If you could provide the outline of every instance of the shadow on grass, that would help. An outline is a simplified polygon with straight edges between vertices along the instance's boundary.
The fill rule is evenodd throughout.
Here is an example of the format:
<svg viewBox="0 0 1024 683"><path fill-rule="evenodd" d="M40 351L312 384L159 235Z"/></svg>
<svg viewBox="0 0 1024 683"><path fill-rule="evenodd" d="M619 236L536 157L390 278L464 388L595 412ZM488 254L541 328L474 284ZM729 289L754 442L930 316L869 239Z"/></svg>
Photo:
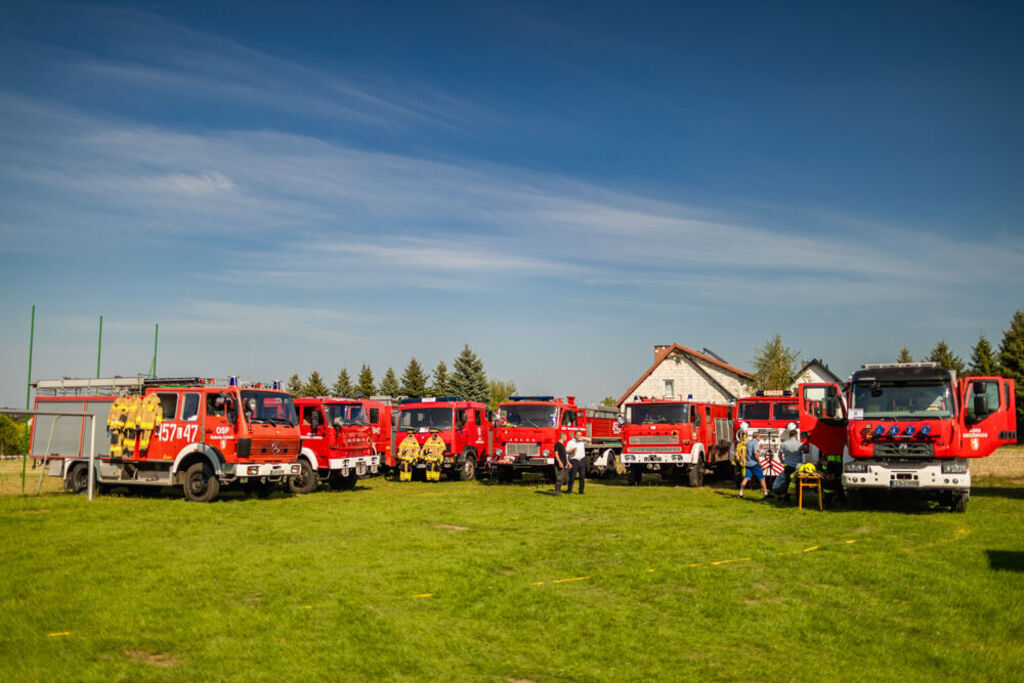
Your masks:
<svg viewBox="0 0 1024 683"><path fill-rule="evenodd" d="M985 550L988 557L990 568L995 571L1005 571L1024 572L1024 552L1018 551L992 550Z"/></svg>
<svg viewBox="0 0 1024 683"><path fill-rule="evenodd" d="M971 492L971 496L980 498L993 497L999 497L1020 500L1024 500L1024 487L992 486L975 486Z"/></svg>

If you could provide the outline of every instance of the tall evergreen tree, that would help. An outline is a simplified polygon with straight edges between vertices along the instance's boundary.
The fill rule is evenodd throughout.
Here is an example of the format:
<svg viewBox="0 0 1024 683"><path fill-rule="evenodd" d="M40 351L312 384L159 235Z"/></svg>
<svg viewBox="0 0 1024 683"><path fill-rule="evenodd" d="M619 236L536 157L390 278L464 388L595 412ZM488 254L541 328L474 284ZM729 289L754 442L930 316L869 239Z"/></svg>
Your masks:
<svg viewBox="0 0 1024 683"><path fill-rule="evenodd" d="M369 397L373 395L375 391L375 386L373 374L369 366L364 363L361 369L357 385L354 391L364 397Z"/></svg>
<svg viewBox="0 0 1024 683"><path fill-rule="evenodd" d="M287 390L291 395L293 397L298 397L302 394L303 384L298 373L294 373L289 379L286 386Z"/></svg>
<svg viewBox="0 0 1024 683"><path fill-rule="evenodd" d="M498 380L489 380L489 386L490 396L488 405L491 410L496 410L499 404L508 400L509 397L516 394L517 390L516 384L513 381L505 382Z"/></svg>
<svg viewBox="0 0 1024 683"><path fill-rule="evenodd" d="M947 369L956 371L958 374L962 374L964 370L964 366L961 358L952 352L945 340L940 340L932 350L926 360L937 363L942 367Z"/></svg>
<svg viewBox="0 0 1024 683"><path fill-rule="evenodd" d="M451 391L446 363L441 359L433 372L432 384L429 389L429 394L433 396L445 396L450 395Z"/></svg>
<svg viewBox="0 0 1024 683"><path fill-rule="evenodd" d="M990 343L984 335L980 333L978 341L972 349L971 353L969 371L972 374L986 376L993 376L999 374L999 369L995 357L995 353Z"/></svg>
<svg viewBox="0 0 1024 683"><path fill-rule="evenodd" d="M352 395L353 391L353 387L347 368L342 368L336 381L333 386L333 395L339 397L348 397Z"/></svg>
<svg viewBox="0 0 1024 683"><path fill-rule="evenodd" d="M799 351L794 351L783 345L781 334L776 334L769 338L763 347L755 350L753 364L757 389L767 390L788 389L795 378L798 370L797 364Z"/></svg>
<svg viewBox="0 0 1024 683"><path fill-rule="evenodd" d="M466 343L462 352L455 359L453 363L453 371L449 383L452 392L466 400L470 401L487 402L490 398L490 389L482 362Z"/></svg>
<svg viewBox="0 0 1024 683"><path fill-rule="evenodd" d="M313 370L306 382L303 386L301 395L306 396L324 396L328 394L328 390L317 370Z"/></svg>
<svg viewBox="0 0 1024 683"><path fill-rule="evenodd" d="M907 363L912 363L913 359L909 350L906 346L903 346L899 353L899 355L896 362L902 364Z"/></svg>
<svg viewBox="0 0 1024 683"><path fill-rule="evenodd" d="M426 395L427 391L427 378L421 366L415 357L412 357L404 371L402 376L400 392L406 396L413 397L421 397Z"/></svg>
<svg viewBox="0 0 1024 683"><path fill-rule="evenodd" d="M397 396L401 393L398 381L395 373L392 367L389 366L383 378L380 386L379 393L386 396Z"/></svg>
<svg viewBox="0 0 1024 683"><path fill-rule="evenodd" d="M1002 375L1013 379L1015 384L1018 444L1024 442L1024 307L1015 312L1000 344L998 359Z"/></svg>

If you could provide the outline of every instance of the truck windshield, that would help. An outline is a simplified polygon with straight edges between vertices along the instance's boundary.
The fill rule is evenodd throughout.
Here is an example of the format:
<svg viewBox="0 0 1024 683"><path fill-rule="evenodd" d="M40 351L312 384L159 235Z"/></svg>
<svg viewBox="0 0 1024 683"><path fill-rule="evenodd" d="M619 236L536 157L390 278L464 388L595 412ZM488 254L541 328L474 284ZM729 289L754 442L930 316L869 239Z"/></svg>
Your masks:
<svg viewBox="0 0 1024 683"><path fill-rule="evenodd" d="M508 426L517 427L523 426L530 427L554 427L556 423L556 406L513 404L501 405L501 411Z"/></svg>
<svg viewBox="0 0 1024 683"><path fill-rule="evenodd" d="M361 404L328 404L326 407L330 424L346 426L351 425L365 425L369 424L366 414Z"/></svg>
<svg viewBox="0 0 1024 683"><path fill-rule="evenodd" d="M635 404L627 406L628 420L629 424L679 424L689 422L689 406L685 404Z"/></svg>
<svg viewBox="0 0 1024 683"><path fill-rule="evenodd" d="M249 421L293 426L297 425L297 418L291 395L281 393L255 390L241 390L241 394L243 410Z"/></svg>
<svg viewBox="0 0 1024 683"><path fill-rule="evenodd" d="M770 420L770 414L771 402L764 401L758 402L740 402L738 405L738 419L741 421L766 420Z"/></svg>
<svg viewBox="0 0 1024 683"><path fill-rule="evenodd" d="M951 389L947 383L933 380L911 381L873 381L854 382L852 394L851 408L863 410L864 419L878 419L939 418L948 417L953 414L953 405Z"/></svg>
<svg viewBox="0 0 1024 683"><path fill-rule="evenodd" d="M794 422L799 423L799 412L796 402L789 402L785 403L777 403L773 404L773 414L772 419L776 421Z"/></svg>
<svg viewBox="0 0 1024 683"><path fill-rule="evenodd" d="M430 407L428 408L401 408L399 422L399 429L428 430L434 429L441 430L452 429L453 410L449 407Z"/></svg>

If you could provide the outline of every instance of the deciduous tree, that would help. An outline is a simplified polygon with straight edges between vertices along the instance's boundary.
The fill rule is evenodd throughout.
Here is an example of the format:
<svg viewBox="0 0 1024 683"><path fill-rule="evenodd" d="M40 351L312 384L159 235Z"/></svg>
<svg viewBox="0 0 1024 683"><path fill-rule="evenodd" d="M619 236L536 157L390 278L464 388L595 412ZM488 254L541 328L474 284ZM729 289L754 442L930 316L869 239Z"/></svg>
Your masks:
<svg viewBox="0 0 1024 683"><path fill-rule="evenodd" d="M784 345L780 334L774 334L763 346L755 351L753 363L757 389L767 390L787 389L796 377L799 351L793 351Z"/></svg>
<svg viewBox="0 0 1024 683"><path fill-rule="evenodd" d="M489 380L490 398L488 405L492 410L496 410L499 404L508 400L508 398L517 392L517 388L515 383L511 381L505 382L498 380Z"/></svg>

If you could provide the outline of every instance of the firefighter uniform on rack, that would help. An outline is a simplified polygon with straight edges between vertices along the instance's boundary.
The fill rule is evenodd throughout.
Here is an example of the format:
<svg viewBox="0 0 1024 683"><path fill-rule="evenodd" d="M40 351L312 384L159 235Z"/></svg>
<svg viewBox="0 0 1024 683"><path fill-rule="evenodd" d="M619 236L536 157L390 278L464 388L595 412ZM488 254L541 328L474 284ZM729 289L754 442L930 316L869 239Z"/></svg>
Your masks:
<svg viewBox="0 0 1024 683"><path fill-rule="evenodd" d="M399 446L397 456L400 469L399 481L411 481L412 469L414 465L420 457L420 446L413 433L410 430Z"/></svg>
<svg viewBox="0 0 1024 683"><path fill-rule="evenodd" d="M124 423L124 437L122 441L122 457L133 458L137 439L137 419L141 404L141 398L137 395L132 395L127 398L127 404Z"/></svg>
<svg viewBox="0 0 1024 683"><path fill-rule="evenodd" d="M735 471L737 475L737 483L746 477L746 469L745 465L746 459L746 450L748 438L747 432L749 425L745 421L738 430L734 453L733 462Z"/></svg>
<svg viewBox="0 0 1024 683"><path fill-rule="evenodd" d="M444 442L439 435L437 430L433 430L431 436L423 445L421 453L421 459L427 465L426 476L427 481L439 481L441 466L446 448Z"/></svg>
<svg viewBox="0 0 1024 683"><path fill-rule="evenodd" d="M151 393L143 399L140 405L136 421L139 438L139 444L140 452L147 450L153 431L161 424L163 417L163 411L159 396L155 393Z"/></svg>
<svg viewBox="0 0 1024 683"><path fill-rule="evenodd" d="M128 401L128 396L119 396L112 402L107 422L107 427L110 433L110 456L114 458L119 458L122 456L125 421L127 415Z"/></svg>

